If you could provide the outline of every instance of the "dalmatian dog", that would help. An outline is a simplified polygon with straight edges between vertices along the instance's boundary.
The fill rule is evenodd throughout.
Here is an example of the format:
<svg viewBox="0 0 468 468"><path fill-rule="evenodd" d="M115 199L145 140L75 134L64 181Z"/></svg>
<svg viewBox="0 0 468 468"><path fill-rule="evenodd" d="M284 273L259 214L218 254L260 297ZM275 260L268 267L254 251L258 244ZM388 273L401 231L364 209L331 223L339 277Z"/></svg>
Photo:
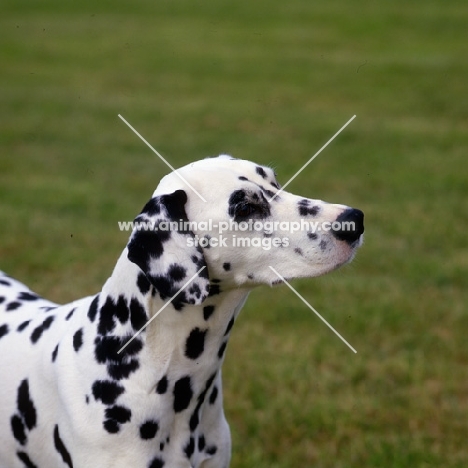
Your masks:
<svg viewBox="0 0 468 468"><path fill-rule="evenodd" d="M225 468L229 466L231 453L230 431L223 412L221 369L230 332L250 290L259 284L274 285L282 282L270 266L285 279L322 275L350 261L361 244L364 229L362 212L349 207L301 197L281 190L272 169L224 155L190 164L164 177L135 221L147 225L136 224L112 274L98 294L60 306L41 298L19 282L4 274L0 274L0 468L129 468ZM300 220L332 224L335 228L327 230L300 229L289 232L265 228L268 222L296 222ZM353 230L341 229L335 221L353 221ZM219 227L228 224L221 239Z"/></svg>

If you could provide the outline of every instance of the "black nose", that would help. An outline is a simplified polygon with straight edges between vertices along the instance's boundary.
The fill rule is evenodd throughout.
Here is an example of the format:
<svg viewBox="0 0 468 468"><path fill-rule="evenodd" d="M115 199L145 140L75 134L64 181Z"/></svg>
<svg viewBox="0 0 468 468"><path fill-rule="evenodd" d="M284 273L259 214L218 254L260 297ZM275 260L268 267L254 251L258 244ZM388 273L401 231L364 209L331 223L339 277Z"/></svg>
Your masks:
<svg viewBox="0 0 468 468"><path fill-rule="evenodd" d="M347 209L337 217L336 221L332 223L332 232L335 237L341 241L345 241L350 244L358 240L364 231L364 213L358 209L349 208Z"/></svg>

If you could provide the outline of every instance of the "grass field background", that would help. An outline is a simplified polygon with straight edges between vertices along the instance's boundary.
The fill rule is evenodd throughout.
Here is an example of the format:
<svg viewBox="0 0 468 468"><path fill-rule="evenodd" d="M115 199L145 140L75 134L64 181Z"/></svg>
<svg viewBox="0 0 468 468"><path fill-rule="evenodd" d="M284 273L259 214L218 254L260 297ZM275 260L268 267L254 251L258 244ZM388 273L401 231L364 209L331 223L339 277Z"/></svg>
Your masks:
<svg viewBox="0 0 468 468"><path fill-rule="evenodd" d="M287 188L298 194L359 207L366 213L366 242L353 264L324 278L294 281L294 285L359 352L354 356L286 287L254 290L233 332L224 369L225 405L233 436L233 468L361 467L468 467L468 316L467 312L468 220L468 8L465 1L278 1L77 1L3 1L0 22L0 267L52 300L63 302L96 292L107 278L129 235L118 231L118 220L133 220L167 169L116 116L122 113L175 167L220 152L274 166L282 184L355 113L354 122Z"/></svg>

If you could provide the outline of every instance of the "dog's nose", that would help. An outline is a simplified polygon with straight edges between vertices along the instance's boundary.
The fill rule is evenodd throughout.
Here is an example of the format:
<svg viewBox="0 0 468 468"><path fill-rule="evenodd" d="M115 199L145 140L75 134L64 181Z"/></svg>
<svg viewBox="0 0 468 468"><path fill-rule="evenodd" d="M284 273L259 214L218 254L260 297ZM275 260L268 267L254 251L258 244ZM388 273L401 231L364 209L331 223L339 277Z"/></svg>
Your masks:
<svg viewBox="0 0 468 468"><path fill-rule="evenodd" d="M332 223L332 232L335 237L341 241L345 241L350 244L358 240L364 231L364 214L360 209L349 208L339 215L334 223Z"/></svg>

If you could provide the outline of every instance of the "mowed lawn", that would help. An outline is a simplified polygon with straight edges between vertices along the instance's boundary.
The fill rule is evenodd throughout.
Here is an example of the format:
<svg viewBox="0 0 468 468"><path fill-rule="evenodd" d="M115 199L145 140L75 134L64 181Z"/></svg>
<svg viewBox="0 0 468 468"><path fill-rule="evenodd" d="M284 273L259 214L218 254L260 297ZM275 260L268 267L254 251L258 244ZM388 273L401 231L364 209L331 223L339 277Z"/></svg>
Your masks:
<svg viewBox="0 0 468 468"><path fill-rule="evenodd" d="M278 1L88 1L76 2L7 0L2 3L0 19L0 267L52 300L63 302L97 292L108 276L128 237L116 223L133 219L168 169L118 118L119 112L176 167L210 155L225 153L273 166L283 184L353 115L358 117L288 188L294 193L359 207L366 213L366 242L353 264L322 278L293 281L294 286L358 351L355 355L286 287L254 290L233 331L224 368L225 406L233 437L233 468L468 467L468 315L467 311L468 221L468 9L465 1Z"/></svg>

